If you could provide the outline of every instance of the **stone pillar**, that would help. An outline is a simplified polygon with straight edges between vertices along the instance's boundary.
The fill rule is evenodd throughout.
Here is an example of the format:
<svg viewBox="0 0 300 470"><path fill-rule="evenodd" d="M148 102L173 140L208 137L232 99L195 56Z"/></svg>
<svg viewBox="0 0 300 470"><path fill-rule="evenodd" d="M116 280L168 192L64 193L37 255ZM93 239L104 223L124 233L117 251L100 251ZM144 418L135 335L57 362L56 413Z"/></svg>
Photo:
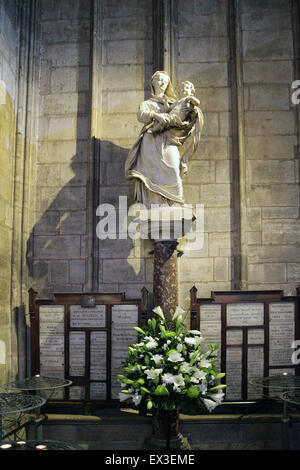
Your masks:
<svg viewBox="0 0 300 470"><path fill-rule="evenodd" d="M177 256L177 250L176 250L178 242L175 240L161 240L157 241L154 241L154 281L153 286L154 306L160 306L166 316L170 318L173 314L178 304L178 279Z"/></svg>

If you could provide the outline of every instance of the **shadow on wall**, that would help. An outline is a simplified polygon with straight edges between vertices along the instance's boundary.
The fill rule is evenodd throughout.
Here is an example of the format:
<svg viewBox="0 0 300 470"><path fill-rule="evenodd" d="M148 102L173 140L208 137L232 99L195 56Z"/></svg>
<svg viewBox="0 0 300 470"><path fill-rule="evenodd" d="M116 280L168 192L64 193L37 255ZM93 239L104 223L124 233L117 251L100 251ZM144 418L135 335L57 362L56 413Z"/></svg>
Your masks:
<svg viewBox="0 0 300 470"><path fill-rule="evenodd" d="M127 182L124 175L124 166L128 150L107 141L101 141L94 139L94 158L93 181L94 193L87 208L87 189L89 183L87 177L87 162L83 161L82 154L78 153L73 156L70 167L73 173L73 177L60 190L34 226L27 243L27 264L32 287L37 290L39 297L50 298L54 292L84 292L86 281L86 268L88 256L87 243L88 236L93 235L93 244L92 259L98 292L126 292L126 285L130 293L136 290L138 294L146 282L146 261L143 257L145 252L149 254L151 247L142 245L129 237L120 240L118 232L119 218L122 214L119 196L127 196L128 208L133 202L133 191L132 184ZM109 204L111 209L115 209L117 234L115 238L109 238L101 240L96 236L96 227L100 220L105 220L107 213L103 213L103 217L96 216L96 211L99 204ZM92 208L92 220L87 222L87 213ZM105 232L113 226L105 226Z"/></svg>

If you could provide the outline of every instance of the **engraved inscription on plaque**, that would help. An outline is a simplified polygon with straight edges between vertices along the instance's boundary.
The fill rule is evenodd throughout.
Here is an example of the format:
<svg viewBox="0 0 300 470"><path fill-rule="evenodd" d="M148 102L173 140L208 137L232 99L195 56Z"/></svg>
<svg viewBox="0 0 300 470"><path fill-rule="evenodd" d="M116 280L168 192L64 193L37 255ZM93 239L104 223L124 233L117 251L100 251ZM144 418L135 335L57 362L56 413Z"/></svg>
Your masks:
<svg viewBox="0 0 300 470"><path fill-rule="evenodd" d="M79 386L75 385L76 386L71 386L69 389L69 399L72 400L84 400L85 398L85 389L83 386Z"/></svg>
<svg viewBox="0 0 300 470"><path fill-rule="evenodd" d="M107 391L107 387L105 382L91 382L90 385L90 399L93 400L106 400Z"/></svg>
<svg viewBox="0 0 300 470"><path fill-rule="evenodd" d="M85 351L86 343L85 332L70 331L69 336L69 376L85 376Z"/></svg>
<svg viewBox="0 0 300 470"><path fill-rule="evenodd" d="M120 385L117 381L117 374L122 373L123 372L122 363L127 358L128 352L128 346L137 342L137 334L133 327L138 325L138 307L135 305L114 305L112 308L112 342L111 365L111 385L112 383L111 391L113 399L117 399L121 389Z"/></svg>
<svg viewBox="0 0 300 470"><path fill-rule="evenodd" d="M248 349L248 362L247 360L248 366L248 399L257 399L262 398L263 391L262 386L254 385L250 383L251 379L260 378L264 377L264 348L261 346L249 346Z"/></svg>
<svg viewBox="0 0 300 470"><path fill-rule="evenodd" d="M51 377L64 378L64 305L41 305L39 314L40 334L40 374L46 376Z"/></svg>
<svg viewBox="0 0 300 470"><path fill-rule="evenodd" d="M242 345L243 341L243 331L241 330L227 330L226 335L227 346L228 345Z"/></svg>
<svg viewBox="0 0 300 470"><path fill-rule="evenodd" d="M217 304L212 305L208 304L201 304L200 307L200 330L204 339L201 344L201 348L204 352L208 350L210 343L215 344L221 344L221 305ZM217 350L218 358L217 366L220 367L221 350L220 349Z"/></svg>
<svg viewBox="0 0 300 470"><path fill-rule="evenodd" d="M249 328L248 331L248 344L264 344L264 330L262 329L258 329L252 328L254 329Z"/></svg>
<svg viewBox="0 0 300 470"><path fill-rule="evenodd" d="M106 305L97 305L92 308L85 308L78 305L71 305L70 310L70 328L105 328L106 324Z"/></svg>
<svg viewBox="0 0 300 470"><path fill-rule="evenodd" d="M295 337L295 325L294 321L295 311L295 304L291 302L283 302L279 303L274 302L269 304L270 334L270 339L269 362L271 366L279 366L291 364L291 358L292 352L291 345Z"/></svg>
<svg viewBox="0 0 300 470"><path fill-rule="evenodd" d="M226 314L227 312L227 326L239 326L264 325L264 303L235 303L233 304L228 304Z"/></svg>
<svg viewBox="0 0 300 470"><path fill-rule="evenodd" d="M90 380L106 380L106 370L107 348L107 333L100 331L91 332L90 345Z"/></svg>
<svg viewBox="0 0 300 470"><path fill-rule="evenodd" d="M237 400L241 399L242 391L242 347L227 347L226 350L226 400Z"/></svg>

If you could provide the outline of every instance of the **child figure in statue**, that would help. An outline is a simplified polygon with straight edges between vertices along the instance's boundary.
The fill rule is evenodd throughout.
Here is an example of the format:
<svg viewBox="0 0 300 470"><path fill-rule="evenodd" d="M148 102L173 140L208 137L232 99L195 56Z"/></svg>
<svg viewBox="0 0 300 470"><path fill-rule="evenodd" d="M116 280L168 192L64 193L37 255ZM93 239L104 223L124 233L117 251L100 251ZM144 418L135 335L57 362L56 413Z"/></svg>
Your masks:
<svg viewBox="0 0 300 470"><path fill-rule="evenodd" d="M194 117L193 115L194 107L200 105L200 100L194 96L195 88L192 82L188 81L181 82L181 88L180 90L183 96L183 97L171 105L169 107L168 113L171 119L170 123L171 123L170 127L180 127L181 129L190 125L190 118ZM146 131L152 134L161 132L165 130L165 126L161 123L155 120L152 126Z"/></svg>

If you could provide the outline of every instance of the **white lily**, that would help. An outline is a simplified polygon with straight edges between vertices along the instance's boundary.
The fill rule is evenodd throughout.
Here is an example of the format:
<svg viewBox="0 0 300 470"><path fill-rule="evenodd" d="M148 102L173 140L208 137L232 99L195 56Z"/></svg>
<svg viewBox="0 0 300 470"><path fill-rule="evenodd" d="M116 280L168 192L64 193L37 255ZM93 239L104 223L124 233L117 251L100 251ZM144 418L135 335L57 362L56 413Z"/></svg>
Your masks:
<svg viewBox="0 0 300 470"><path fill-rule="evenodd" d="M163 320L165 320L165 317L163 312L160 306L157 307L152 310Z"/></svg>
<svg viewBox="0 0 300 470"><path fill-rule="evenodd" d="M179 316L181 316L181 320L182 320L182 316L185 312L185 310L184 310L179 306L177 306L175 310L175 312L172 318L172 320L175 320L179 318Z"/></svg>
<svg viewBox="0 0 300 470"><path fill-rule="evenodd" d="M175 351L170 354L169 353L168 360L171 362L179 362L184 361L184 359L180 353L176 351Z"/></svg>
<svg viewBox="0 0 300 470"><path fill-rule="evenodd" d="M163 360L163 356L158 354L156 354L152 356L152 359L155 363L155 365L160 365L161 361Z"/></svg>

